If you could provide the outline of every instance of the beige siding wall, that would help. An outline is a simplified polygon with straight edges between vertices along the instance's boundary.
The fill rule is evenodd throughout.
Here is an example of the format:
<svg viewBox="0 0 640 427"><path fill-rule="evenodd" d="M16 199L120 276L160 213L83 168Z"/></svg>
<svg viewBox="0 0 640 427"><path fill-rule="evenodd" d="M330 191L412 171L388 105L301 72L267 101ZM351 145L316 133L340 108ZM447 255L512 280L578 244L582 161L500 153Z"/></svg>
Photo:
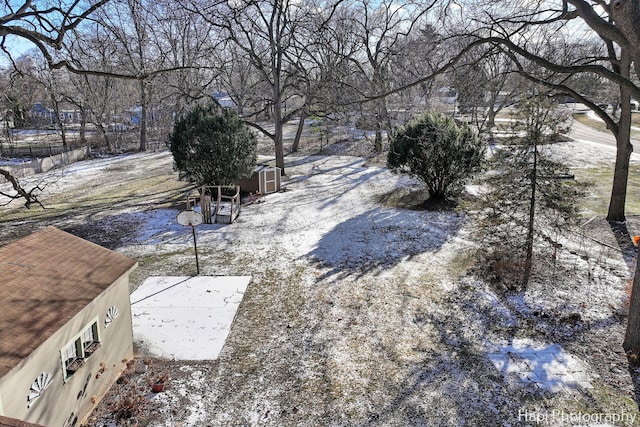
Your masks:
<svg viewBox="0 0 640 427"><path fill-rule="evenodd" d="M68 322L65 326L39 347L26 359L0 380L0 414L50 427L60 427L71 425L68 421L78 417L77 426L88 415L95 405L90 400L100 400L125 367L121 360L133 357L131 309L129 295L128 274L122 277ZM73 375L65 380L61 350L93 322L97 318L100 347L85 360L86 364ZM28 407L28 397L32 383L43 371L53 374L52 382L39 398ZM105 328L105 315L111 306L117 306L120 315ZM106 370L100 374L101 362L106 366Z"/></svg>

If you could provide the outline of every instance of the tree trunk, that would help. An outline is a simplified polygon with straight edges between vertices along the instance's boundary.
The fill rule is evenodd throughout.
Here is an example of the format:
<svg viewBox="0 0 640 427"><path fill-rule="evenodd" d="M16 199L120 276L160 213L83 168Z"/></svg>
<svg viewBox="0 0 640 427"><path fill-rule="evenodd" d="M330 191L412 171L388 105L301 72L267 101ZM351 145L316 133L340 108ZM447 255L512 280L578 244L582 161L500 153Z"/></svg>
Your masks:
<svg viewBox="0 0 640 427"><path fill-rule="evenodd" d="M382 131L385 130L387 131L387 137L390 138L391 126L391 122L385 100L384 99L377 103L376 120L376 124L374 146L374 151L377 153L382 152L384 147Z"/></svg>
<svg viewBox="0 0 640 427"><path fill-rule="evenodd" d="M84 146L87 145L86 134L87 115L87 111L83 108L81 110L81 120L79 134L80 141L80 145Z"/></svg>
<svg viewBox="0 0 640 427"><path fill-rule="evenodd" d="M490 139L493 139L494 136L493 129L495 126L495 119L497 115L497 113L493 105L489 107L487 117L485 123L485 131L488 131Z"/></svg>
<svg viewBox="0 0 640 427"><path fill-rule="evenodd" d="M300 120L297 129L295 137L291 150L293 152L297 152L299 148L299 145L304 126L305 119L307 118L306 110L303 108L301 111L300 116Z"/></svg>
<svg viewBox="0 0 640 427"><path fill-rule="evenodd" d="M533 162L531 174L531 191L529 207L529 215L527 228L526 247L526 252L525 263L522 280L522 287L523 289L527 287L531 275L533 260L534 225L535 216L536 200L537 178L537 159L538 149L537 144L534 140L533 153Z"/></svg>
<svg viewBox="0 0 640 427"><path fill-rule="evenodd" d="M628 127L626 131L620 130L616 135L617 149L614 175L609 207L607 216L607 220L611 222L625 222L625 210L630 158L633 148L629 141L629 134Z"/></svg>
<svg viewBox="0 0 640 427"><path fill-rule="evenodd" d="M376 130L375 129L374 150L377 153L381 152L383 148L382 133L381 127L380 127L378 123Z"/></svg>
<svg viewBox="0 0 640 427"><path fill-rule="evenodd" d="M147 104L146 87L144 80L140 80L141 102L141 106L140 129L140 142L139 151L142 152L146 151L147 147Z"/></svg>
<svg viewBox="0 0 640 427"><path fill-rule="evenodd" d="M632 290L631 294L628 320L623 345L625 352L633 358L637 358L638 354L640 351L640 256L636 256L636 263Z"/></svg>
<svg viewBox="0 0 640 427"><path fill-rule="evenodd" d="M283 131L282 112L282 108L279 97L275 102L273 107L274 119L274 143L276 163L276 167L281 168L281 175L285 175L284 149L283 140Z"/></svg>
<svg viewBox="0 0 640 427"><path fill-rule="evenodd" d="M63 147L67 147L66 134L63 120L60 118L60 114L59 105L57 101L53 95L52 94L51 99L55 114L55 123L60 130L61 134L62 144Z"/></svg>
<svg viewBox="0 0 640 427"><path fill-rule="evenodd" d="M106 148L107 152L111 152L113 148L107 132L102 124L103 123L96 123L98 132L100 135L106 146Z"/></svg>
<svg viewBox="0 0 640 427"><path fill-rule="evenodd" d="M66 148L67 146L68 148L67 136L65 127L64 122L60 121L61 138L62 142L62 146Z"/></svg>
<svg viewBox="0 0 640 427"><path fill-rule="evenodd" d="M620 115L617 132L615 133L617 149L614 175L607 218L608 221L625 222L625 208L630 158L633 148L630 142L631 112L631 95L627 88L620 86ZM623 77L629 78L630 70L630 62L628 53L623 50L620 63L621 73Z"/></svg>

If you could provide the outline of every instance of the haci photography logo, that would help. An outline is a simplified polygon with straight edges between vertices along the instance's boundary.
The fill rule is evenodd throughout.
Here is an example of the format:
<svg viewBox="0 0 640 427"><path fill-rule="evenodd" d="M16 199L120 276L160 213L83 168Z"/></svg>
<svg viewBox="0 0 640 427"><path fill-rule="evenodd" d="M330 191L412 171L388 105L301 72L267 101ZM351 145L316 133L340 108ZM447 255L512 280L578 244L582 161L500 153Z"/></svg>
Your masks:
<svg viewBox="0 0 640 427"><path fill-rule="evenodd" d="M624 411L616 413L591 413L569 412L563 410L541 411L520 409L518 413L518 421L546 425L556 425L560 423L567 423L571 424L578 423L593 423L602 424L606 423L618 425L633 425L638 414Z"/></svg>

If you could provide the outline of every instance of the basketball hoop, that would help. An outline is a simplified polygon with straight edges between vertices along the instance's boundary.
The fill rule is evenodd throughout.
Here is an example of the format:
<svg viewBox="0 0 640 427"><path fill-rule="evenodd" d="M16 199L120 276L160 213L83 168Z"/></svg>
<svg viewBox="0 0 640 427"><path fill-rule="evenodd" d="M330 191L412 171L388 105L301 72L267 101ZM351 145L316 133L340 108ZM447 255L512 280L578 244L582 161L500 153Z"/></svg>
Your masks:
<svg viewBox="0 0 640 427"><path fill-rule="evenodd" d="M194 226L203 224L203 217L201 213L193 210L187 210L180 212L177 216L177 220L179 224L186 226Z"/></svg>

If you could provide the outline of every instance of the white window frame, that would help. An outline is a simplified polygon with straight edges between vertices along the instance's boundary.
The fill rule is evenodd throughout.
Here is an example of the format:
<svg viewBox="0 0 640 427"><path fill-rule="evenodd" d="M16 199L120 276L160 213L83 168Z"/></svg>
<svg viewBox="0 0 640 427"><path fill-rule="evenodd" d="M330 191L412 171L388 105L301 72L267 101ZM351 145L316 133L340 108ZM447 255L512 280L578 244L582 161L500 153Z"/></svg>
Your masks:
<svg viewBox="0 0 640 427"><path fill-rule="evenodd" d="M88 345L94 342L100 343L98 320L97 315L93 320L83 327L80 333L75 335L68 343L61 348L60 354L64 380L65 382L74 375L75 371L71 373L68 372L68 361L72 359L84 361L86 358L90 357L93 353L86 354L85 351Z"/></svg>
<svg viewBox="0 0 640 427"><path fill-rule="evenodd" d="M97 326L97 323L92 323L89 327L85 328L82 333L81 335L81 339L83 350L86 349L87 345L93 342L99 341L97 335L97 328L94 326Z"/></svg>

